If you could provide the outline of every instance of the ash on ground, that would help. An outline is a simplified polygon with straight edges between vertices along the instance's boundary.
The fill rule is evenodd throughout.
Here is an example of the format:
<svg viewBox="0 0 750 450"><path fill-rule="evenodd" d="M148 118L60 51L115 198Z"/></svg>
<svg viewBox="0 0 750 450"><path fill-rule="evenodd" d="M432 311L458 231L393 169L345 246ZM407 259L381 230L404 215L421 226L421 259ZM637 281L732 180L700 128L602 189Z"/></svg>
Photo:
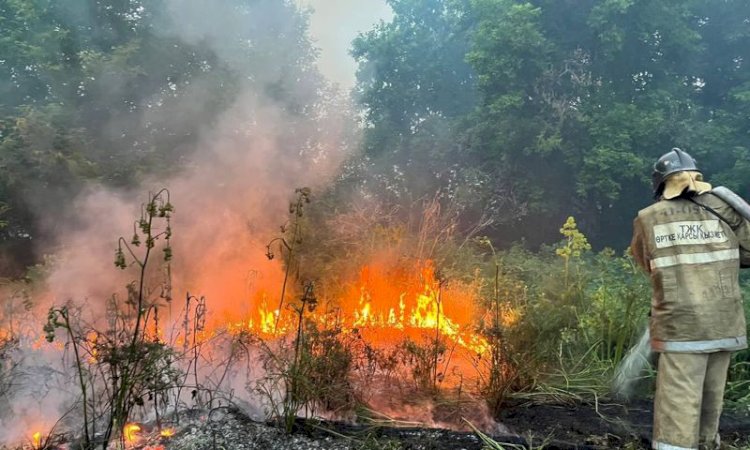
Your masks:
<svg viewBox="0 0 750 450"><path fill-rule="evenodd" d="M239 409L232 407L224 407L209 411L192 412L193 417L175 427L176 433L169 439L152 442L138 448L145 450L300 450L310 449L331 450L480 450L488 448L477 433L418 427L385 426L381 424L355 424L330 421L296 420L291 433L284 432L282 428L273 424L253 420ZM652 412L648 401L627 405L615 404L533 405L511 408L503 418L503 422L512 430L510 434L489 436L504 448L537 448L541 445L547 450L587 449L591 450L624 448L637 449L650 449ZM722 435L739 448L746 448L750 434L750 418L727 411L722 417Z"/></svg>
<svg viewBox="0 0 750 450"><path fill-rule="evenodd" d="M291 433L287 433L280 427L273 424L253 420L237 408L224 407L208 411L192 411L182 417L181 424L174 426L176 433L168 438L159 437L158 432L151 433L152 437L143 436L141 444L135 447L140 450L314 450L352 450L356 449L389 450L418 450L455 449L478 450L482 448L481 440L474 434L424 428L399 428L353 425L341 423L304 420L299 419L295 422ZM446 439L446 435L455 433L460 436Z"/></svg>
<svg viewBox="0 0 750 450"><path fill-rule="evenodd" d="M432 428L352 424L304 419L296 419L291 433L286 433L280 426L253 420L240 410L233 407L223 407L209 411L195 410L182 414L181 423L174 426L175 434L166 439L160 437L154 426L153 432L144 434L135 450L304 450L308 449L325 450L479 450L487 448L477 433ZM528 442L521 436L506 435L499 437L495 436L502 445L509 445L513 448L526 448ZM606 447L548 442L547 449L598 449Z"/></svg>

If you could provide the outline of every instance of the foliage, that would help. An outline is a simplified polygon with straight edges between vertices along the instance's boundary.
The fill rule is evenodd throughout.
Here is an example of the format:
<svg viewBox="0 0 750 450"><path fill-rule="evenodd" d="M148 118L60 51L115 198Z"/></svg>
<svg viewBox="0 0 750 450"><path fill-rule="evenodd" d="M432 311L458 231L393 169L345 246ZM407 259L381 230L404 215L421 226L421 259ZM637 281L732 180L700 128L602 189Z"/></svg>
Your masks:
<svg viewBox="0 0 750 450"><path fill-rule="evenodd" d="M277 421L286 432L292 432L297 416L312 417L320 413L330 413L342 415L354 408L353 387L350 382L353 360L351 343L338 327L322 328L314 321L305 318L305 313L313 313L318 305L311 288L309 284L298 304L294 306L298 319L295 339L289 344L285 338L271 342L256 337L255 344L262 350L261 357L265 374L251 389L261 394L268 407L267 413L270 419Z"/></svg>
<svg viewBox="0 0 750 450"><path fill-rule="evenodd" d="M486 297L491 319L480 329L493 345L489 376L485 383L484 393L492 411L498 411L507 397L537 393L545 393L559 398L574 395L604 395L610 390L608 382L617 364L624 356L626 350L636 342L648 309L650 292L648 280L636 267L628 255L618 256L608 248L594 255L588 248L586 237L575 227L575 222L571 217L560 231L564 238L556 248L547 248L535 254L519 247L496 253L494 274L486 272L492 288ZM482 246L488 245L486 240L479 240Z"/></svg>
<svg viewBox="0 0 750 450"><path fill-rule="evenodd" d="M83 448L90 449L100 446L105 450L112 437L120 437L121 429L129 422L133 409L144 405L147 398L154 401L177 383L178 372L172 364L176 357L171 347L160 340L159 309L161 300L170 302L172 297L153 298L149 283L151 276L150 267L158 241L162 241L162 261L168 264L172 257L169 241L172 233L170 223L173 210L168 191L164 190L149 195L148 201L142 206L141 217L133 223L134 234L130 242L120 237L115 255L115 266L124 270L134 265L138 274L137 280L127 286L128 296L123 305L114 295L109 303L108 329L102 331L87 323L80 308L73 305L67 305L50 308L44 330L48 342L58 339L57 330L63 329L65 341L72 349L81 396ZM161 292L169 294L169 288Z"/></svg>
<svg viewBox="0 0 750 450"><path fill-rule="evenodd" d="M569 274L569 263L572 258L580 258L582 252L592 249L586 238L577 228L574 218L572 216L567 219L560 232L566 239L563 245L556 249L556 254L564 259L565 263L565 282L567 285Z"/></svg>
<svg viewBox="0 0 750 450"><path fill-rule="evenodd" d="M747 189L747 122L739 120L748 109L750 70L742 54L750 39L746 25L750 7L742 2L636 0L624 2L529 0L416 1L393 0L394 19L358 39L354 51L360 62L359 85L363 110L367 113L367 151L374 155L391 150L417 158L412 150L449 148L448 153L431 153L421 165L429 168L460 154L463 164L460 173L473 168L492 180L502 180L504 193L527 207L521 222L495 220L489 236L506 247L521 237L534 244L554 241L557 223L573 212L600 247L624 248L630 233L628 218L649 202L648 172L650 163L674 145L687 149L714 180L744 193ZM467 102L460 108L451 107L422 91L425 79L431 87L445 82L454 99ZM422 51L424 35L431 36L439 50L447 38L453 40L452 50L436 56ZM449 139L436 132L420 133L420 126L429 127L436 114L451 130ZM449 185L446 178L434 178L421 193ZM476 211L483 203L467 204L468 211ZM452 82L459 73L465 82ZM427 57L430 63L417 64Z"/></svg>
<svg viewBox="0 0 750 450"><path fill-rule="evenodd" d="M351 349L344 343L341 329L334 323L329 327L321 327L315 320L310 320L307 316L315 313L318 307L314 281L300 281L301 274L299 247L304 243L306 207L311 201L311 189L304 187L295 189L295 200L289 204L289 221L280 227L284 236L272 239L267 246L266 256L271 260L276 256L271 247L276 243L284 258L285 272L273 332L274 336L282 334L279 324L288 308L294 315L295 335L291 347L286 346L286 339L270 342L256 336L257 344L261 350L265 374L253 389L261 394L269 405L268 412L269 417L279 422L286 432L291 432L298 414L303 413L311 417L320 409L329 412L338 412L353 408L352 388L349 382L352 360ZM297 301L289 302L287 288L293 270L295 274L294 281L303 282L303 290Z"/></svg>
<svg viewBox="0 0 750 450"><path fill-rule="evenodd" d="M388 2L394 11L393 21L379 25L369 32L361 35L353 42L352 54L359 64L356 95L366 119L362 147L365 156L345 172L347 192L361 189L369 197L379 198L387 204L398 205L406 210L435 196L446 210L450 208L460 212L458 226L466 230L511 222L524 212L525 205L516 199L507 180L498 172L490 173L482 169L486 158L464 149L473 145L464 131L471 122L478 96L476 75L465 57L471 46L474 24L466 11L470 4L469 0L393 0Z"/></svg>
<svg viewBox="0 0 750 450"><path fill-rule="evenodd" d="M14 350L16 349L18 344L13 336L0 336L0 402L6 402L6 397L11 389L15 377L14 370L17 363L13 357Z"/></svg>
<svg viewBox="0 0 750 450"><path fill-rule="evenodd" d="M365 148L373 154L390 151L390 147L427 124L422 123L429 118L446 118L457 117L470 111L473 105L471 93L473 84L471 68L464 62L464 55L468 49L467 24L455 13L465 1L461 0L397 0L388 2L395 12L392 23L382 23L373 30L358 37L353 43L352 55L360 63L358 92L360 101L365 107L368 119L375 127L369 135ZM456 96L461 91L464 95Z"/></svg>
<svg viewBox="0 0 750 450"><path fill-rule="evenodd" d="M266 257L270 260L275 257L272 247L274 243L278 242L279 250L283 255L285 259L285 270L274 328L274 332L278 328L278 324L284 309L285 298L287 294L287 287L291 271L298 266L297 260L298 256L294 251L302 242L302 223L306 204L310 203L311 199L311 190L306 187L295 189L296 199L289 206L289 211L290 217L289 221L280 227L281 232L288 237L278 237L271 240L267 245Z"/></svg>
<svg viewBox="0 0 750 450"><path fill-rule="evenodd" d="M438 333L433 339L429 339L424 345L407 338L402 342L397 350L402 364L408 367L416 388L420 391L433 394L437 392L444 375L440 370L439 364L448 356L448 348L445 343L440 338Z"/></svg>
<svg viewBox="0 0 750 450"><path fill-rule="evenodd" d="M485 237L477 238L477 243L483 246L488 246L492 253L492 262L494 266L494 276L491 282L492 289L489 295L483 299L483 305L486 309L488 319L481 320L478 330L487 340L490 347L488 360L483 361L486 368L479 373L487 373L481 384L481 392L492 414L498 417L509 394L515 389L519 388L519 371L516 363L522 356L515 352L519 350L512 347L509 337L509 330L513 328L519 317L519 313L525 308L527 300L526 296L527 286L517 277L509 273L506 268L502 267L492 243Z"/></svg>
<svg viewBox="0 0 750 450"><path fill-rule="evenodd" d="M748 386L750 386L750 349L745 349L734 354L729 372L725 396L728 403L737 409L747 412L750 411L750 396L748 396ZM741 271L741 289L745 299L750 294L750 284L747 279L748 275L745 271ZM744 307L746 317L749 317L750 311L750 305L745 300ZM750 323L748 323L748 332L750 332Z"/></svg>

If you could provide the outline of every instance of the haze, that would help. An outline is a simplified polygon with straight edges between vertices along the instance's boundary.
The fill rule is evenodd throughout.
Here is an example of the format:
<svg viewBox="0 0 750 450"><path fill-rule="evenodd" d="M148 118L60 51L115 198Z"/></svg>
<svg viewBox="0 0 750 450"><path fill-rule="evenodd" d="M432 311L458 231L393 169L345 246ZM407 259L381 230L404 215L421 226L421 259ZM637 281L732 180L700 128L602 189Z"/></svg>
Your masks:
<svg viewBox="0 0 750 450"><path fill-rule="evenodd" d="M392 18L392 10L385 0L300 0L300 4L313 10L310 21L310 34L316 47L320 49L318 64L320 71L331 81L338 84L343 89L347 90L354 86L356 65L349 53L351 42L359 33L366 32L381 20L388 21Z"/></svg>

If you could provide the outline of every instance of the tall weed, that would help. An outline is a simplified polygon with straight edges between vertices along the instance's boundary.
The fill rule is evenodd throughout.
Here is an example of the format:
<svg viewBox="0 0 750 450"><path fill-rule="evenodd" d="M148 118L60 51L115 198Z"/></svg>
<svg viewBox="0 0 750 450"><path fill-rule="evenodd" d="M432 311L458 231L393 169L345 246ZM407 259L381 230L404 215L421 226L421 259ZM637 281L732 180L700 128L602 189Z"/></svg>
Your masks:
<svg viewBox="0 0 750 450"><path fill-rule="evenodd" d="M151 195L142 207L141 216L135 221L133 237L129 240L120 237L115 255L115 265L124 270L134 267L137 276L136 280L127 285L127 295L123 301L113 295L108 302L107 328L102 329L86 320L83 307L72 302L50 308L44 330L49 343L59 338L72 350L74 367L81 395L82 429L82 441L78 447L88 450L97 447L106 449L113 438L124 440L121 431L131 418L133 411L152 400L158 412L158 403L168 389L177 384L177 371L174 367L175 353L160 337L159 310L163 301L171 301L170 290L162 288L170 282L161 282L161 289L154 289L151 285L152 270L151 266L160 249L161 259L167 265L173 256L169 242L172 234L170 220L173 210L167 190ZM58 330L63 330L63 336L58 336Z"/></svg>

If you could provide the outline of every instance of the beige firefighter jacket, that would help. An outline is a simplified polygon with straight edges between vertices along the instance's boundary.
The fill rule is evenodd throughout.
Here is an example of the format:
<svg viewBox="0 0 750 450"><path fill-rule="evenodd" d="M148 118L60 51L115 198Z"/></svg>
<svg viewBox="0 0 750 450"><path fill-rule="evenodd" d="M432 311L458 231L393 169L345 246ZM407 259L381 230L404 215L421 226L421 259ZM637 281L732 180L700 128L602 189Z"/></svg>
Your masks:
<svg viewBox="0 0 750 450"><path fill-rule="evenodd" d="M750 250L750 224L720 198L708 192L692 197L694 201L711 208L724 219L684 197L660 201L640 211L635 221L631 250L637 263L650 274L653 287L650 323L651 345L656 352L685 352L694 353L741 350L747 347L746 324L738 280L741 257L750 263L750 252L742 251L741 246Z"/></svg>

